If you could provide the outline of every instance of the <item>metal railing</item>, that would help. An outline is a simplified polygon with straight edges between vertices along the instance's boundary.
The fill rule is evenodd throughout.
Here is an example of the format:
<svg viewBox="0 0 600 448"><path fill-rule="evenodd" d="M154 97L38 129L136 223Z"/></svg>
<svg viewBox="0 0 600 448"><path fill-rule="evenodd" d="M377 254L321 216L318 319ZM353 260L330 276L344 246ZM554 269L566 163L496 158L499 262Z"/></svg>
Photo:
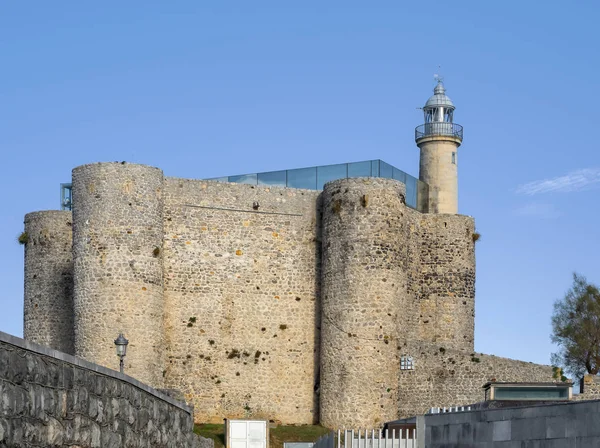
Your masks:
<svg viewBox="0 0 600 448"><path fill-rule="evenodd" d="M458 138L461 140L463 139L463 128L460 124L445 122L433 122L431 123L426 123L416 127L415 130L415 139L419 140L418 139L429 136L450 136Z"/></svg>
<svg viewBox="0 0 600 448"><path fill-rule="evenodd" d="M343 429L336 432L331 432L323 436L314 443L313 448L417 448L418 437L424 437L416 433L416 429L385 430L384 433L381 429L373 430L360 430L356 431Z"/></svg>

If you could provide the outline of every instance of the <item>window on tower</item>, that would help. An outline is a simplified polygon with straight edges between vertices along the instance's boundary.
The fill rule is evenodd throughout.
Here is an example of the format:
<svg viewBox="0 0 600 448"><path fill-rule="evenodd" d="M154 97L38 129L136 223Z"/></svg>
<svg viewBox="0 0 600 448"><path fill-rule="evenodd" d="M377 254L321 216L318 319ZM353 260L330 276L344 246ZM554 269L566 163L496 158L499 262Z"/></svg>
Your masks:
<svg viewBox="0 0 600 448"><path fill-rule="evenodd" d="M404 355L401 357L400 364L400 369L403 370L414 370L414 362L412 356Z"/></svg>
<svg viewBox="0 0 600 448"><path fill-rule="evenodd" d="M456 152L452 152L452 164L456 164Z"/></svg>

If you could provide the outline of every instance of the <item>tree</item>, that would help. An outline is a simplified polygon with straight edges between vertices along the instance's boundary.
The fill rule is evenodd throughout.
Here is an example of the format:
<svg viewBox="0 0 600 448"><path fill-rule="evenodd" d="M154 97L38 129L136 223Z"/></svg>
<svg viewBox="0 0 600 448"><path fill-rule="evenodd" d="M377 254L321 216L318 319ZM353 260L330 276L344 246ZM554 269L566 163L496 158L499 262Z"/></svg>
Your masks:
<svg viewBox="0 0 600 448"><path fill-rule="evenodd" d="M582 276L575 273L573 277L573 284L562 299L558 300L554 303L554 310L552 318L553 333L551 338L554 343L559 344L560 350L552 355L553 363L561 366L576 378L586 373L597 375L600 370L600 291L596 285L591 284Z"/></svg>

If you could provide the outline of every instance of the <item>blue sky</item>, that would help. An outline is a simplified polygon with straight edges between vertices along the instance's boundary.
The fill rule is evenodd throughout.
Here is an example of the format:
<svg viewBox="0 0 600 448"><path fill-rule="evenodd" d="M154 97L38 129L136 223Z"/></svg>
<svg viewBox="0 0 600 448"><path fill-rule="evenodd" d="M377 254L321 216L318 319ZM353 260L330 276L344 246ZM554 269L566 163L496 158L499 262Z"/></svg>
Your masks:
<svg viewBox="0 0 600 448"><path fill-rule="evenodd" d="M573 270L600 284L598 266L600 166L596 104L600 87L597 22L600 6L595 2L487 2L307 1L203 2L183 1L112 2L3 2L0 6L0 186L4 199L0 214L0 331L22 335L23 249L16 242L26 212L59 208L59 183L69 181L72 167L95 161L130 161L161 167L168 176L200 178L379 158L418 176L418 150L414 143L414 127L422 123L421 107L434 87L433 75L441 64L448 94L456 104L455 121L465 127L464 145L459 150L460 213L474 216L482 238L477 246L476 351L544 363L549 363L552 303L569 288Z"/></svg>

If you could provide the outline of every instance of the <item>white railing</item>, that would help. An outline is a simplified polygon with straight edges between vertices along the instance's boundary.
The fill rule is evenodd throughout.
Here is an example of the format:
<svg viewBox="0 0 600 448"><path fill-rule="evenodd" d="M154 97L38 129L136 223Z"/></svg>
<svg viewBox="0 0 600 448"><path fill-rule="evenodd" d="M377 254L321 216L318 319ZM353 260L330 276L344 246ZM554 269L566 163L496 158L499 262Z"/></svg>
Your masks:
<svg viewBox="0 0 600 448"><path fill-rule="evenodd" d="M458 406L454 407L448 407L450 408L442 407L444 408L438 407L434 407L430 408L427 412L427 414L435 414L446 413L459 412L470 411L472 407L468 406Z"/></svg>
<svg viewBox="0 0 600 448"><path fill-rule="evenodd" d="M417 448L416 430L414 429L397 429L383 431L381 430L338 430L337 433L332 432L320 438L315 444L313 448Z"/></svg>

